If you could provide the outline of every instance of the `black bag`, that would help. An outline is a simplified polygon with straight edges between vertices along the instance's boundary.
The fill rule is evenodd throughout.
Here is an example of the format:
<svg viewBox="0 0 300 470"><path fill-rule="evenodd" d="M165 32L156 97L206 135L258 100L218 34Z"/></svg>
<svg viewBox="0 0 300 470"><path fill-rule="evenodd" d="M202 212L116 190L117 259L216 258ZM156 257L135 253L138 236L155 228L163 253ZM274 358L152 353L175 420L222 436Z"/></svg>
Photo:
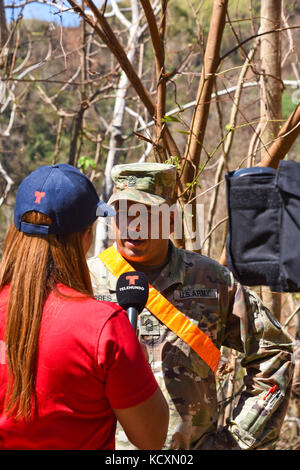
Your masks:
<svg viewBox="0 0 300 470"><path fill-rule="evenodd" d="M229 225L226 248L227 265L237 280L241 283L248 286L261 285L268 285L273 292L300 292L300 163L292 161L281 161L277 171L271 168L255 167L226 173L227 204L229 219Z"/></svg>

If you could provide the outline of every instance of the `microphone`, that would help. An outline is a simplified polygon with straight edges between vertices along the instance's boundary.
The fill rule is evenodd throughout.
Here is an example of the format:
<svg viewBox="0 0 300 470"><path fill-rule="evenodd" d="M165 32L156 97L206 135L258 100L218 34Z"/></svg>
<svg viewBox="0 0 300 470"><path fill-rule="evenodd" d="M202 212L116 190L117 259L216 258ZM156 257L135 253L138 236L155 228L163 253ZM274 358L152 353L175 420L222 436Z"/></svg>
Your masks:
<svg viewBox="0 0 300 470"><path fill-rule="evenodd" d="M138 315L144 308L148 300L149 290L148 279L144 273L136 271L123 273L118 279L116 289L117 303L127 311L129 320L135 331L137 331L137 319Z"/></svg>

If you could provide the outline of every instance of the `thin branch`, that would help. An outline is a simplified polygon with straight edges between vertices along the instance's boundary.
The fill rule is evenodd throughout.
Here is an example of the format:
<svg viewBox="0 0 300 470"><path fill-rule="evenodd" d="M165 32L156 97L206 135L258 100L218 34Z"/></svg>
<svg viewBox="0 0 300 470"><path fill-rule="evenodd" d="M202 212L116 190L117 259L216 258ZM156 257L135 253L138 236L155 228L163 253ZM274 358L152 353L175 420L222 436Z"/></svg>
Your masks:
<svg viewBox="0 0 300 470"><path fill-rule="evenodd" d="M74 11L80 15L85 21L87 21L111 51L118 61L126 74L131 84L147 109L151 116L155 117L156 107L151 96L145 88L132 65L131 65L126 53L113 32L106 19L97 8L95 4L90 0L84 0L91 10L98 24L90 17L72 0L68 0L68 2L73 7ZM180 155L179 151L175 142L167 129L166 131L166 136L169 152L175 155Z"/></svg>
<svg viewBox="0 0 300 470"><path fill-rule="evenodd" d="M212 234L218 227L229 219L229 216L226 216L226 217L217 222L210 230L205 237L201 242L201 250L202 250L205 243L210 237Z"/></svg>
<svg viewBox="0 0 300 470"><path fill-rule="evenodd" d="M196 100L187 103L181 106L174 108L166 113L165 116L172 116L176 114L181 113L195 106ZM223 89L211 94L211 99L220 97L224 95L229 94L237 90L238 85L236 85L231 87ZM285 86L297 87L299 84L297 80L282 80ZM255 81L256 82L250 82L242 83L242 88L249 88L259 86L259 83ZM155 121L152 120L147 123L147 126L138 128L137 131L140 132L149 128L155 125Z"/></svg>
<svg viewBox="0 0 300 470"><path fill-rule="evenodd" d="M49 44L48 52L47 53L46 57L37 63L34 64L26 68L24 71L20 73L18 79L21 79L26 75L36 69L39 68L49 61L50 57L51 57L52 49L51 44ZM0 110L0 114L3 113L8 105L12 98L12 94L10 92L5 102L2 106ZM16 85L16 81L14 79L10 90L12 93Z"/></svg>
<svg viewBox="0 0 300 470"><path fill-rule="evenodd" d="M295 25L297 26L290 26L282 28L279 28L272 30L260 33L250 36L244 40L242 41L236 46L223 55L220 59L222 61L231 54L240 48L245 44L253 39L269 34L276 33L288 30L289 29L299 29L300 25Z"/></svg>
<svg viewBox="0 0 300 470"><path fill-rule="evenodd" d="M53 164L56 164L60 148L60 144L62 131L63 128L64 116L60 115L59 118L58 128L57 133L55 150L53 160Z"/></svg>
<svg viewBox="0 0 300 470"><path fill-rule="evenodd" d="M6 182L6 186L3 194L0 199L0 206L1 206L7 197L10 191L12 186L13 186L14 182L3 167L0 161L0 174L2 175Z"/></svg>
<svg viewBox="0 0 300 470"><path fill-rule="evenodd" d="M97 137L96 151L94 160L95 162L96 167L98 163L100 158L100 154L102 141L102 138L100 134L98 134ZM96 176L96 171L97 170L93 169L90 177L91 181L93 181Z"/></svg>
<svg viewBox="0 0 300 470"><path fill-rule="evenodd" d="M288 318L285 322L283 326L286 327L289 323L300 310L300 304L295 310Z"/></svg>
<svg viewBox="0 0 300 470"><path fill-rule="evenodd" d="M10 115L9 123L5 131L0 134L1 136L6 137L10 136L10 133L15 119L17 107L17 105L15 101L12 106L11 112Z"/></svg>
<svg viewBox="0 0 300 470"><path fill-rule="evenodd" d="M110 0L110 5L111 3L112 10L115 15L124 26L128 29L132 28L131 27L131 24L123 14L120 10L116 1L114 0Z"/></svg>

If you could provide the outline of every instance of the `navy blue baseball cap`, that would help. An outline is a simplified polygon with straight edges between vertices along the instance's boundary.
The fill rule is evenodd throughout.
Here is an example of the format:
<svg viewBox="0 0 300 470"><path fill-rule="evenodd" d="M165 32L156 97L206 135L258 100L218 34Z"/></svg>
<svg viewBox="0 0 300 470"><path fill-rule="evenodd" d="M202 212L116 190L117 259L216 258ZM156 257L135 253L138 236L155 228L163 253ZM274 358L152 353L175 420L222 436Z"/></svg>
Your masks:
<svg viewBox="0 0 300 470"><path fill-rule="evenodd" d="M68 164L58 164L49 166L41 166L26 177L20 185L17 192L14 214L14 224L18 230L28 234L63 234L83 231L96 220L97 217L105 217L114 216L115 212L113 208L99 199L96 190L94 186L87 176L82 173L76 168ZM53 223L50 226L33 224L22 221L23 215L30 211L36 211L44 214L50 217Z"/></svg>

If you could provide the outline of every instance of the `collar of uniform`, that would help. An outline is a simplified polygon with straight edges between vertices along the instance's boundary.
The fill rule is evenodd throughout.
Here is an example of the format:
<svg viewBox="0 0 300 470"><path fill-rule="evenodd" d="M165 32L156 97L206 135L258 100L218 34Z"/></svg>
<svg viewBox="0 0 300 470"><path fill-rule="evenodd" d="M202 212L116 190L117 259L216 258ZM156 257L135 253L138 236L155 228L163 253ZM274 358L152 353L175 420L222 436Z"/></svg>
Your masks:
<svg viewBox="0 0 300 470"><path fill-rule="evenodd" d="M107 286L110 291L115 292L116 290L117 279L107 268Z"/></svg>
<svg viewBox="0 0 300 470"><path fill-rule="evenodd" d="M171 286L177 284L183 284L185 276L185 265L184 260L182 254L182 250L178 249L171 241L169 241L171 253L170 254L170 260L168 264L164 267L158 276L155 280L152 285L160 292L164 291Z"/></svg>
<svg viewBox="0 0 300 470"><path fill-rule="evenodd" d="M107 273L107 281L106 279L108 289L111 291L115 292L116 290L117 279L106 267ZM113 244L113 245L116 250L117 250L117 246L115 241Z"/></svg>

